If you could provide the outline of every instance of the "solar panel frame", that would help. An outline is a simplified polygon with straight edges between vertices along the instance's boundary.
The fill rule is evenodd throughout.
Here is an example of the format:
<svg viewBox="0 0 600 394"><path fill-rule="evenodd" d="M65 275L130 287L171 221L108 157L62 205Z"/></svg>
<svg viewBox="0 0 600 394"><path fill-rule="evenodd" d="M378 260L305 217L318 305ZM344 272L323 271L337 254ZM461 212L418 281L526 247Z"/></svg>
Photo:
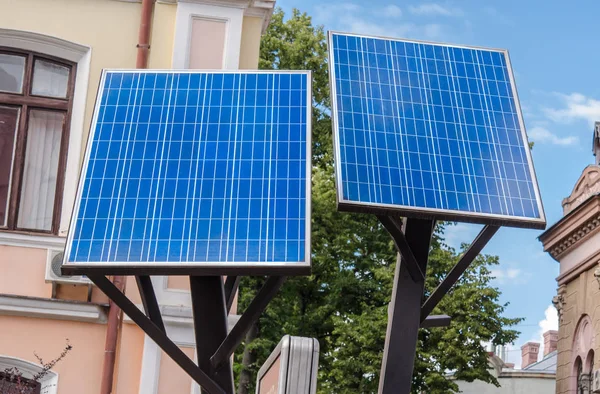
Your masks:
<svg viewBox="0 0 600 394"><path fill-rule="evenodd" d="M169 69L111 69L102 70L92 118L76 193L74 207L72 211L63 260L62 271L64 275L83 275L94 274L117 275L284 275L289 276L310 274L311 268L311 228L312 150L312 76L311 70L201 70L183 69L179 70ZM90 160L94 138L98 130L97 124L105 87L106 79L110 73L153 74L181 74L185 73L218 74L304 74L306 78L306 134L305 193L304 261L292 262L221 262L217 261L171 262L133 262L123 261L73 262L69 261L80 206Z"/></svg>
<svg viewBox="0 0 600 394"><path fill-rule="evenodd" d="M333 42L334 35L372 39L386 40L399 42L440 46L451 48L457 48L495 52L502 54L505 58L520 131L520 136L524 144L528 148L528 140L510 58L508 50L468 45L458 45L440 42L351 33L329 30L327 39L328 51L328 63L331 105L331 115L333 138L334 161L337 207L341 211L390 215L400 215L408 217L482 224L497 225L525 228L542 229L546 228L546 219L538 183L530 148L524 149L540 218L536 218L512 216L497 214L434 208L429 208L381 203L363 202L344 198L341 162L341 148L339 136L338 111L335 60L335 54Z"/></svg>

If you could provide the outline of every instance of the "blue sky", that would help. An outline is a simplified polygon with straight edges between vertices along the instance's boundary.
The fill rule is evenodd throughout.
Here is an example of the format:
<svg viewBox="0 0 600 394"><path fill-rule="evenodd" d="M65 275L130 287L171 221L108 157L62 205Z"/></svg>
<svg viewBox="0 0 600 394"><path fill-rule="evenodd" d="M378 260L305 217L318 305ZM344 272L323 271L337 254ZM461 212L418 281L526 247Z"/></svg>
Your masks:
<svg viewBox="0 0 600 394"><path fill-rule="evenodd" d="M582 170L594 160L591 151L593 122L600 119L600 84L596 78L600 56L594 31L600 9L600 3L588 0L573 8L562 1L519 1L485 2L468 0L452 2L431 2L384 0L343 0L339 1L305 0L278 0L277 4L288 12L294 7L308 13L316 24L321 24L328 30L427 40L508 49L513 67L528 135L535 143L533 157L549 226L562 217L561 200L569 195ZM537 239L541 231L502 228L483 253L499 255L501 263L494 271L496 284L503 292L502 301L510 302L506 315L527 318L517 327L522 334L509 353L509 360L520 366L520 345L530 340L540 341L542 331L557 328L557 317L550 301L556 292L556 278L559 266L549 255L543 252L541 243ZM462 224L448 229L448 241L454 245L473 240L481 226Z"/></svg>

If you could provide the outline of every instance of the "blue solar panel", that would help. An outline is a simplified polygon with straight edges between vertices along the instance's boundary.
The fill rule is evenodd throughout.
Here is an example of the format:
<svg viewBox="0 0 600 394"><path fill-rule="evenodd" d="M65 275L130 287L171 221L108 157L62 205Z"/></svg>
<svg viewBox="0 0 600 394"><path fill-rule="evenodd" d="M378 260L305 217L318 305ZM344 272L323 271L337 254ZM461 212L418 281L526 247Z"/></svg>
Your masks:
<svg viewBox="0 0 600 394"><path fill-rule="evenodd" d="M105 71L102 78L65 255L65 266L235 266L309 266L310 192L310 74L306 72L223 72L126 70L122 71Z"/></svg>
<svg viewBox="0 0 600 394"><path fill-rule="evenodd" d="M395 211L408 215L487 223L498 221L515 226L544 227L545 220L508 56L506 51L360 36L329 32L329 54L337 183L339 208L348 210Z"/></svg>

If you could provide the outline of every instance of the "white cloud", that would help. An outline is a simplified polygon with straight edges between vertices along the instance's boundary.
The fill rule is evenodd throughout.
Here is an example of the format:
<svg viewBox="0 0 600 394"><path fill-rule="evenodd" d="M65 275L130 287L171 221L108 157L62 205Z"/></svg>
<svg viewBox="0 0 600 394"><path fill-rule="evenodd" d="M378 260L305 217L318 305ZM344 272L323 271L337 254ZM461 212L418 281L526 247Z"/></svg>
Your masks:
<svg viewBox="0 0 600 394"><path fill-rule="evenodd" d="M544 333L550 330L558 330L558 314L556 309L553 305L549 305L545 311L545 318L539 322L540 329L542 341L543 341L543 333Z"/></svg>
<svg viewBox="0 0 600 394"><path fill-rule="evenodd" d="M556 145L573 145L578 143L579 141L578 137L575 136L559 137L548 130L548 129L541 126L536 126L530 129L527 132L529 139L535 143L548 143Z"/></svg>
<svg viewBox="0 0 600 394"><path fill-rule="evenodd" d="M530 275L528 273L524 273L521 269L517 268L512 268L495 268L490 271L490 275L496 279L494 280L500 284L505 284L509 283L514 285L515 284L522 284L526 283L528 278Z"/></svg>
<svg viewBox="0 0 600 394"><path fill-rule="evenodd" d="M381 11L382 16L393 18L398 18L402 16L402 12L401 8L395 5L391 4L384 7Z"/></svg>
<svg viewBox="0 0 600 394"><path fill-rule="evenodd" d="M455 8L446 7L436 3L425 3L417 6L409 6L408 8L410 13L417 15L426 15L430 16L434 15L447 16L461 16L464 14L462 10Z"/></svg>
<svg viewBox="0 0 600 394"><path fill-rule="evenodd" d="M593 125L595 121L600 120L600 100L589 97L579 93L564 94L558 93L554 93L562 102L563 106L560 108L544 108L544 112L552 121L567 123L577 120L585 120L591 125Z"/></svg>
<svg viewBox="0 0 600 394"><path fill-rule="evenodd" d="M315 8L314 17L316 24L325 24L332 30L347 31L362 34L391 37L405 37L436 40L448 35L445 25L434 23L428 23L418 24L404 17L402 9L396 5L390 4L380 7L364 6L351 2L343 2L339 3L326 3Z"/></svg>

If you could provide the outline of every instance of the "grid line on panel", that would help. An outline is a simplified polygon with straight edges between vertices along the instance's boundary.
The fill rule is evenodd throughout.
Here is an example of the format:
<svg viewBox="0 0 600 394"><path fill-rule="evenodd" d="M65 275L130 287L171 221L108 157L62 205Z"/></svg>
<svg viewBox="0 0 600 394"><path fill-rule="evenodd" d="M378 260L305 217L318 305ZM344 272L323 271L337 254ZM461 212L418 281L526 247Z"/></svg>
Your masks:
<svg viewBox="0 0 600 394"><path fill-rule="evenodd" d="M339 160L340 204L362 204L403 209L437 210L456 214L467 213L482 217L501 217L516 221L544 221L532 166L520 120L506 54L499 51L331 33L330 50L333 70L332 91L335 95L334 108L337 156Z"/></svg>
<svg viewBox="0 0 600 394"><path fill-rule="evenodd" d="M306 259L304 226L306 221L308 159L305 154L308 141L306 102L307 73L257 73L137 72L106 72L102 79L101 93L90 137L90 148L86 154L86 169L74 216L74 231L69 237L68 261L79 262L272 262L276 263L301 262Z"/></svg>

